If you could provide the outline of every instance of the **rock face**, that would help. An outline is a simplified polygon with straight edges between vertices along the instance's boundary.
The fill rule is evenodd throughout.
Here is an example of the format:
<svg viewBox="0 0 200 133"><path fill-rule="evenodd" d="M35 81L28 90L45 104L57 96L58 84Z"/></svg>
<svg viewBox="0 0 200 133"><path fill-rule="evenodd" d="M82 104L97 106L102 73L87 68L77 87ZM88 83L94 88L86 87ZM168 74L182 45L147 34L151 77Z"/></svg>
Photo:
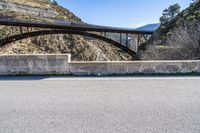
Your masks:
<svg viewBox="0 0 200 133"><path fill-rule="evenodd" d="M1 1L0 2L0 10L6 10L22 13L31 14L37 16L48 18L55 18L58 14L58 13L48 8L44 9L46 8L43 8L34 7L27 5L23 5L9 2Z"/></svg>
<svg viewBox="0 0 200 133"><path fill-rule="evenodd" d="M39 53L46 54L51 54L70 53L72 56L72 60L79 61L94 61L98 60L103 61L114 60L118 61L123 60L132 60L131 56L125 53L119 49L111 45L101 41L88 39L81 36L71 35L54 35L40 36L32 38L26 39L4 46L0 47L0 54L41 54ZM82 23L81 19L76 16L71 12L63 7L59 6L53 4L47 0L0 0L0 17L14 17L21 20L41 21L51 22L55 20L64 20L74 22L78 22ZM0 38L3 38L11 34L18 34L20 31L18 27L0 26ZM30 30L41 30L36 28Z"/></svg>
<svg viewBox="0 0 200 133"><path fill-rule="evenodd" d="M199 0L193 4L188 8L182 12L174 19L169 23L164 26L161 26L154 34L149 41L145 52L141 52L141 58L144 60L185 60L200 59L200 2Z"/></svg>

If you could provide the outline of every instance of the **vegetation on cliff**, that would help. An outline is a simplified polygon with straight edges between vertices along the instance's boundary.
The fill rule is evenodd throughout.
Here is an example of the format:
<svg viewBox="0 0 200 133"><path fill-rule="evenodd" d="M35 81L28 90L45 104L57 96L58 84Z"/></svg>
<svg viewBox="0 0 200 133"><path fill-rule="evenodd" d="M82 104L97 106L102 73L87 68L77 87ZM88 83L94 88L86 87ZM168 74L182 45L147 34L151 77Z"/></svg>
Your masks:
<svg viewBox="0 0 200 133"><path fill-rule="evenodd" d="M140 55L142 59L147 60L177 60L200 59L200 1L198 0L192 4L191 5L191 6L180 13L173 19L169 22L159 27L157 31L152 36L147 44L145 51L141 51Z"/></svg>

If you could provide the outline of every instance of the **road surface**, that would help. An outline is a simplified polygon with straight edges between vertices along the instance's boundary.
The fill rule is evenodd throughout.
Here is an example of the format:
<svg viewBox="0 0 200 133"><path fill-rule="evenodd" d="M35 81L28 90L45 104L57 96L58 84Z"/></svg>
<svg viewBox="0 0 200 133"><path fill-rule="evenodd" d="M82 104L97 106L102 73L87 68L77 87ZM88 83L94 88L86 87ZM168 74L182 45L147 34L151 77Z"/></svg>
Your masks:
<svg viewBox="0 0 200 133"><path fill-rule="evenodd" d="M117 77L103 78L83 77L79 78L73 77L66 78L60 77L49 78L45 77L0 77L0 133L200 133L200 77L151 77Z"/></svg>

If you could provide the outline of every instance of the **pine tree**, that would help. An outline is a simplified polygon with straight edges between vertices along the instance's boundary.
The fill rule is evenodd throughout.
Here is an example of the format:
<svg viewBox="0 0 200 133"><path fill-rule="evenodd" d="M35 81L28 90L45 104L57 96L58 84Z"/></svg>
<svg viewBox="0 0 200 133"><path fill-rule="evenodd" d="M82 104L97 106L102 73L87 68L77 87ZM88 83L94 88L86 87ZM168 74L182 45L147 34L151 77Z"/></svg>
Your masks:
<svg viewBox="0 0 200 133"><path fill-rule="evenodd" d="M161 25L163 25L167 23L172 20L172 19L176 17L176 15L180 13L180 8L181 8L179 4L176 4L172 5L167 9L164 10L162 15L164 15L160 17L160 21Z"/></svg>

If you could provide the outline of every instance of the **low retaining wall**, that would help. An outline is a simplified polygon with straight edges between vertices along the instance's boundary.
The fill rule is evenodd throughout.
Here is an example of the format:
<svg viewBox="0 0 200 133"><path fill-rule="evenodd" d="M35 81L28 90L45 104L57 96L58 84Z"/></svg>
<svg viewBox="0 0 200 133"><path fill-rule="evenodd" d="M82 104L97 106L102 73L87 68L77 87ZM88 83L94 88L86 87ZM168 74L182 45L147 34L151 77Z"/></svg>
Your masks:
<svg viewBox="0 0 200 133"><path fill-rule="evenodd" d="M80 75L115 75L138 74L161 74L194 73L200 73L200 60L194 61L141 61L119 62L70 62L71 56L70 54L63 54L57 55L58 54L54 55L0 55L0 75L59 75L63 74Z"/></svg>
<svg viewBox="0 0 200 133"><path fill-rule="evenodd" d="M70 65L70 73L74 74L75 75L114 75L137 74L168 74L187 73L200 73L200 61L134 61L130 62L71 62Z"/></svg>
<svg viewBox="0 0 200 133"><path fill-rule="evenodd" d="M0 55L0 75L32 75L30 74L36 75L55 74L69 74L69 70L70 54L67 54L63 55Z"/></svg>

